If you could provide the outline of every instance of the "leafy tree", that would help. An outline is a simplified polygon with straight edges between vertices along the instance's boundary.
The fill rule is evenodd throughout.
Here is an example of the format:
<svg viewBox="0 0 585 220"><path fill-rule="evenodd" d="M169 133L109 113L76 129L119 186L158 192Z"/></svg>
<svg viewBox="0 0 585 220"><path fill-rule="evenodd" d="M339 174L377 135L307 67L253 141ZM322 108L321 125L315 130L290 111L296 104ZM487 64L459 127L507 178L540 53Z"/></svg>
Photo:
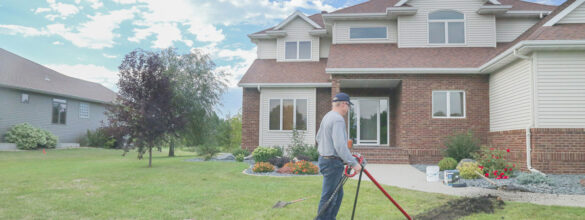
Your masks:
<svg viewBox="0 0 585 220"><path fill-rule="evenodd" d="M202 139L208 139L208 135L202 136L201 134L209 134L209 129L214 128L205 123L216 123L218 119L211 116L215 115L213 108L219 102L222 94L225 89L227 84L225 80L227 73L215 70L215 64L208 55L202 53L198 50L194 50L186 54L179 54L175 48L169 48L161 52L164 69L163 74L169 78L171 83L172 95L171 101L173 108L168 110L173 112L174 120L182 122L174 129L169 130L169 135L176 137L186 134L200 134L195 138ZM170 138L169 156L174 156L175 138ZM194 141L193 146L203 144L197 141Z"/></svg>
<svg viewBox="0 0 585 220"><path fill-rule="evenodd" d="M133 142L139 151L138 158L142 160L144 152L148 151L149 155L149 167L152 167L152 149L157 142L168 132L174 132L186 121L176 115L175 106L172 101L173 96L172 81L168 74L163 74L164 70L164 63L159 54L145 51L139 49L127 54L119 68L119 79L118 83L119 93L114 105L109 108L108 117L111 124L116 127L124 127ZM129 150L126 146L125 153Z"/></svg>

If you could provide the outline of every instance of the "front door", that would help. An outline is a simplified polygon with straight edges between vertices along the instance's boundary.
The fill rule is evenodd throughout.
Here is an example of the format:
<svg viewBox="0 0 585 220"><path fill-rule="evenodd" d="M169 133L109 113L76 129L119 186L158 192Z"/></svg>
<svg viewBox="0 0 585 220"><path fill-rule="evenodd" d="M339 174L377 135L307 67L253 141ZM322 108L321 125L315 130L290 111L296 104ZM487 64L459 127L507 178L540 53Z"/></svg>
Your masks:
<svg viewBox="0 0 585 220"><path fill-rule="evenodd" d="M348 133L351 139L358 145L388 146L389 140L389 99L386 97L357 97L352 99L353 106L348 113L349 124L348 129Z"/></svg>

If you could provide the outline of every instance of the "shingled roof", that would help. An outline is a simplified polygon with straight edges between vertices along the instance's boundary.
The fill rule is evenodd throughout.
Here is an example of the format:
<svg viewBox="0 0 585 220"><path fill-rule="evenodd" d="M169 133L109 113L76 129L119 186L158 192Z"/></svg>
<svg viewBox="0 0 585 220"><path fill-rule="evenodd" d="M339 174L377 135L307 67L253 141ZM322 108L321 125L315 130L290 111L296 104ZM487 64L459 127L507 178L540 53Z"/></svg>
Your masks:
<svg viewBox="0 0 585 220"><path fill-rule="evenodd" d="M111 103L116 97L116 93L105 87L100 84L79 79L67 76L34 62L0 48L0 87L5 87L25 90L42 93L61 96L102 103Z"/></svg>

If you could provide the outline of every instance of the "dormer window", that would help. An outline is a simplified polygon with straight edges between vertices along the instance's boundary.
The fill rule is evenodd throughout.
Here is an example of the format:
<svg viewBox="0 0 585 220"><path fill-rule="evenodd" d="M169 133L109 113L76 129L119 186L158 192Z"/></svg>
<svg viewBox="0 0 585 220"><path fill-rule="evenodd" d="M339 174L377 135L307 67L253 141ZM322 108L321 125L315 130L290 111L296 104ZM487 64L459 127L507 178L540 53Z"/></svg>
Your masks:
<svg viewBox="0 0 585 220"><path fill-rule="evenodd" d="M310 60L311 58L311 41L288 41L290 42L285 42L285 59L288 60Z"/></svg>
<svg viewBox="0 0 585 220"><path fill-rule="evenodd" d="M430 13L428 17L428 31L429 35L428 40L429 44L465 44L465 21L464 14L456 11L447 10L443 10Z"/></svg>

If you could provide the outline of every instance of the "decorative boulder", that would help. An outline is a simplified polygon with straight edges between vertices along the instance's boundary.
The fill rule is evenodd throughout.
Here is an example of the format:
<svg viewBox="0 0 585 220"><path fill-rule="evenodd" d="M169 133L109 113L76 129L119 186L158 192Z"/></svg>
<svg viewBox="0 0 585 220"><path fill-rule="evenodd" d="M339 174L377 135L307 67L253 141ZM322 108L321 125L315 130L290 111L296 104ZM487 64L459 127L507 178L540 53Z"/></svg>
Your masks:
<svg viewBox="0 0 585 220"><path fill-rule="evenodd" d="M581 179L583 180L580 180L580 184L584 187L585 187L585 179Z"/></svg>
<svg viewBox="0 0 585 220"><path fill-rule="evenodd" d="M235 156L233 154L229 153L223 153L225 154L221 154L216 157L217 160L235 160Z"/></svg>
<svg viewBox="0 0 585 220"><path fill-rule="evenodd" d="M456 169L458 169L459 170L461 166L461 164L469 162L472 163L476 163L478 162L472 159L463 159L457 164Z"/></svg>

